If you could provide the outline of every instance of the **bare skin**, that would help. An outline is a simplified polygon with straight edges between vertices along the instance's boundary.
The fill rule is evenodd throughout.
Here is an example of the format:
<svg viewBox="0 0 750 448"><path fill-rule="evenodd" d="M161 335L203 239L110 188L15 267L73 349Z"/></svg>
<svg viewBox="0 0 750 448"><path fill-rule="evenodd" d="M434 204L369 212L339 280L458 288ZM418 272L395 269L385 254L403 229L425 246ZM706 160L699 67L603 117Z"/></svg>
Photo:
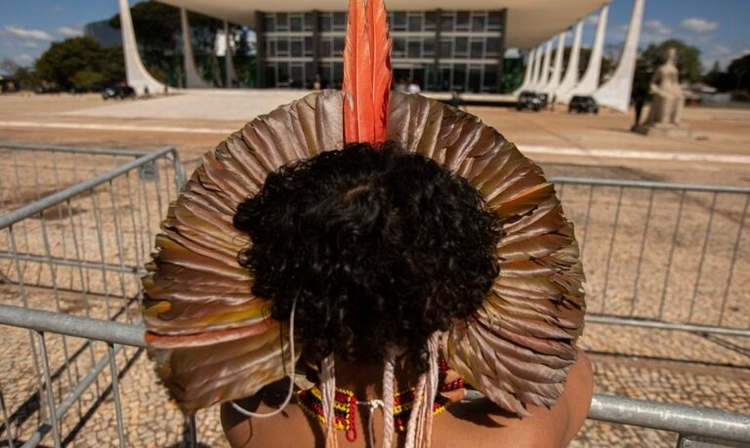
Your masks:
<svg viewBox="0 0 750 448"><path fill-rule="evenodd" d="M488 400L454 403L443 413L435 417L432 430L431 447L444 447L469 446L473 448L496 447L564 447L573 439L585 420L593 394L593 374L591 362L584 352L580 351L577 362L571 367L563 394L551 409L528 405L532 417L520 418L508 415ZM282 413L270 418L248 418L236 411L228 403L221 407L222 426L232 447L321 447L325 446L322 426L294 404L287 406ZM337 386L352 389L359 398L381 396L379 370L364 366L341 365L337 364ZM283 387L268 389L252 398L243 400L239 404L248 409L263 413L271 413L283 400L287 390ZM369 415L366 408L358 408L357 439L353 442L346 441L344 431L337 431L338 443L344 448L368 448L367 424ZM376 411L372 417L376 446L381 446L382 422L382 411ZM396 377L400 384L412 383L404 372L397 372ZM404 436L400 435L394 439L394 446L403 446ZM457 395L450 399L461 399Z"/></svg>

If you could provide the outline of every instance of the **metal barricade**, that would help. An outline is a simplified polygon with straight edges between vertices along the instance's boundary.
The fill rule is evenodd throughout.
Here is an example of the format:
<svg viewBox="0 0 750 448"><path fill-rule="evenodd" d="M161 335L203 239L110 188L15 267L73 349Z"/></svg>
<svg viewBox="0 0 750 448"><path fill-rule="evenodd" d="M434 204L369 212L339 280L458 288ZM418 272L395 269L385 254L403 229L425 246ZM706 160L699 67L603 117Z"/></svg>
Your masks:
<svg viewBox="0 0 750 448"><path fill-rule="evenodd" d="M195 431L168 402L165 390L157 384L145 355L139 318L140 282L160 221L185 178L174 148L165 148L149 153L118 150L0 144L2 175L0 186L0 325L4 325L0 338L0 446L69 445L170 446L190 440ZM749 334L748 274L747 217L750 189L639 182L554 178L568 215L574 220L587 272L590 321L738 335ZM596 394L589 418L680 433L680 446L689 446L694 437L750 444L750 423L746 415ZM221 433L216 419L198 421L201 441L220 446Z"/></svg>
<svg viewBox="0 0 750 448"><path fill-rule="evenodd" d="M25 309L52 312L59 319L76 316L97 319L108 324L139 322L140 280L160 222L185 179L176 150L171 147L145 152L98 148L92 149L49 146L0 144L2 175L0 188L0 302ZM18 328L5 328L0 339L0 405L2 409L1 442L4 436L8 446L34 446L51 441L57 446L73 443L85 446L77 437L84 431L103 431L101 442L127 446L123 419L128 413L122 404L118 381L141 357L142 349L110 344L97 344L86 338L78 338L52 333L22 331ZM114 418L118 431L111 432L109 418Z"/></svg>
<svg viewBox="0 0 750 448"><path fill-rule="evenodd" d="M748 230L748 208L750 204L750 188L634 181L570 178L553 178L567 214L574 222L587 277L588 321L601 323L750 337L750 244Z"/></svg>

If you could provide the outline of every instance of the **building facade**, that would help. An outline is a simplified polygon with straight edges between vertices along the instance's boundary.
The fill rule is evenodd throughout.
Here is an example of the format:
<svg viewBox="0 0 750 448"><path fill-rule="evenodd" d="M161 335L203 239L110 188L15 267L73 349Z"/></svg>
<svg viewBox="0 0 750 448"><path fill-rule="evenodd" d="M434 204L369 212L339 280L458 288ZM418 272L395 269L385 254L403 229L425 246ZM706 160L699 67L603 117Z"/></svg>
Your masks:
<svg viewBox="0 0 750 448"><path fill-rule="evenodd" d="M388 15L391 37L393 42L392 61L395 82L415 82L425 90L498 93L501 89L501 78L505 50L506 10L475 10L469 11L436 9L428 11L390 11ZM272 88L279 87L311 88L317 79L323 87L339 88L343 79L343 54L347 21L346 13L338 11L272 12L257 11L255 21L258 47L257 60L259 86Z"/></svg>

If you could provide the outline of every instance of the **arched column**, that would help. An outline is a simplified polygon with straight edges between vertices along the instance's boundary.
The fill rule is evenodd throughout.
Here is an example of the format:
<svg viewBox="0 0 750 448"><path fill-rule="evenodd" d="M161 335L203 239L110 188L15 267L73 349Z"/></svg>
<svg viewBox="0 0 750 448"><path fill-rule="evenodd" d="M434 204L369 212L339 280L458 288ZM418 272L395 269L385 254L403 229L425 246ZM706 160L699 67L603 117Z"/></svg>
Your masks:
<svg viewBox="0 0 750 448"><path fill-rule="evenodd" d="M525 72L522 84L511 94L516 95L520 94L520 92L528 89L531 83L533 70L533 62L535 58L535 53L536 49L531 49L527 56Z"/></svg>
<svg viewBox="0 0 750 448"><path fill-rule="evenodd" d="M180 8L181 27L183 44L184 67L186 75L186 88L209 88L211 87L199 74L195 65L192 48L192 43L190 33L190 29L186 10L184 8Z"/></svg>
<svg viewBox="0 0 750 448"><path fill-rule="evenodd" d="M164 88L164 84L152 77L143 64L139 54L128 0L119 0L121 30L126 72L126 81L129 86L133 87L138 95L144 94L147 87L150 93L162 92Z"/></svg>
<svg viewBox="0 0 750 448"><path fill-rule="evenodd" d="M566 72L560 84L554 94L557 98L557 100L563 102L562 98L565 98L568 93L574 88L578 80L578 68L581 42L583 25L583 21L580 21L575 27L573 43L567 66Z"/></svg>
<svg viewBox="0 0 750 448"><path fill-rule="evenodd" d="M599 86L599 81L601 69L601 61L602 57L608 12L608 6L604 6L601 10L599 16L597 29L594 44L586 71L578 84L570 95L590 95L594 93Z"/></svg>
<svg viewBox="0 0 750 448"><path fill-rule="evenodd" d="M226 88L233 88L232 81L237 81L237 77L233 62L233 55L231 41L231 37L228 22L225 20L223 24L225 43L225 68L226 80L225 84Z"/></svg>
<svg viewBox="0 0 750 448"><path fill-rule="evenodd" d="M545 45L545 51L542 65L540 81L537 87L537 91L541 92L545 92L550 79L550 65L552 49L552 41L548 40Z"/></svg>
<svg viewBox="0 0 750 448"><path fill-rule="evenodd" d="M599 104L609 107L622 112L627 112L629 106L634 76L637 54L639 37L641 29L645 0L634 0L633 12L631 18L622 52L618 64L612 77L599 88L593 95Z"/></svg>
<svg viewBox="0 0 750 448"><path fill-rule="evenodd" d="M561 77L564 49L566 33L563 32L558 35L558 43L555 56L555 61L552 73L548 84L545 89L545 91L550 97L553 96L561 81Z"/></svg>
<svg viewBox="0 0 750 448"><path fill-rule="evenodd" d="M536 53L534 61L533 75L532 82L530 86L530 90L536 90L540 82L541 71L542 53L542 49L541 45L536 48Z"/></svg>

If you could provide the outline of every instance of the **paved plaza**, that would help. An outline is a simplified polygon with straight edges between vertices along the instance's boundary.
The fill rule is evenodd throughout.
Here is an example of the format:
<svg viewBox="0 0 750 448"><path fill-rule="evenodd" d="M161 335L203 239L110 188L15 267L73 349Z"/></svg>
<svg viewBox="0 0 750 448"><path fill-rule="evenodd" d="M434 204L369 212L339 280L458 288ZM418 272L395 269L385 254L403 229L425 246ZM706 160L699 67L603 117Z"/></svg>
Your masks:
<svg viewBox="0 0 750 448"><path fill-rule="evenodd" d="M645 137L629 131L633 117L605 110L598 115L571 115L560 105L556 110L533 113L483 106L469 106L469 111L500 131L524 153L541 164L547 175L748 186L750 181L750 109L688 107L683 118L694 134L692 138ZM106 102L96 95L0 95L0 142L153 150L164 145L175 145L188 171L197 165L200 156L254 117L303 95L304 91L199 91L146 99ZM750 338L621 327L589 323L581 343L594 360L595 392L737 412L750 413ZM179 412L166 400L166 393L156 381L146 354L131 349L118 355L118 366L128 366L120 385L128 447L181 447L185 432ZM32 372L31 367L21 362L17 350L29 344L28 333L15 329L3 330L0 340L0 389L10 413L34 401L23 395L35 389L34 377L17 378L7 372ZM571 447L676 446L676 434L588 420ZM86 420L82 427L76 428L79 410L61 425L68 431L78 431L69 447L117 446L116 422L110 395ZM216 408L199 413L198 436L202 446L225 447ZM0 282L0 303L14 303L17 286ZM707 301L697 304L697 312L708 313L722 305ZM24 434L35 428L36 416L25 419ZM96 402L96 389L83 399L87 403ZM46 296L41 292L34 295L42 307ZM738 297L750 295L750 287L744 286ZM599 263L592 267L594 276L603 269ZM137 310L132 304L124 308L134 316ZM63 351L51 351L52 356L63 357ZM99 353L103 347L93 347L92 352ZM745 228L745 247L750 236Z"/></svg>

